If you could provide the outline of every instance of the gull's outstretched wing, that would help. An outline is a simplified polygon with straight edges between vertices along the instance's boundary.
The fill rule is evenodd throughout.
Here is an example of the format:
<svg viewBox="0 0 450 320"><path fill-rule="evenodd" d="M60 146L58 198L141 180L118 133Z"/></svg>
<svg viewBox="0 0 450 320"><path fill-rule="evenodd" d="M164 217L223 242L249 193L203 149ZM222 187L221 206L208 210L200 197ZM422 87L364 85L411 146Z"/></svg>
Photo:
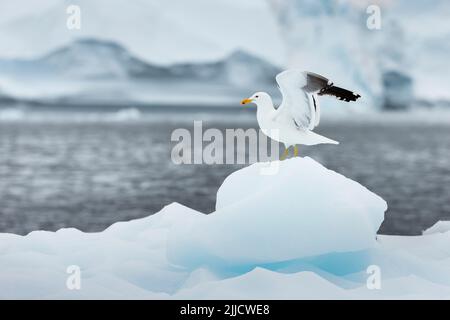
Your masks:
<svg viewBox="0 0 450 320"><path fill-rule="evenodd" d="M340 100L343 100L347 102L355 101L362 96L356 93L346 89L340 87L334 86L333 82L326 78L322 76L312 72L305 72L306 76L306 85L304 88L305 91L312 94L321 96L324 95L328 95L333 96Z"/></svg>
<svg viewBox="0 0 450 320"><path fill-rule="evenodd" d="M306 72L296 69L291 69L280 73L275 77L283 97L283 101L279 108L279 114L285 117L291 117L295 122L297 126L303 129L312 129L318 124L320 117L320 110L317 99L317 94L326 87L332 87L332 82L320 75L310 72Z"/></svg>

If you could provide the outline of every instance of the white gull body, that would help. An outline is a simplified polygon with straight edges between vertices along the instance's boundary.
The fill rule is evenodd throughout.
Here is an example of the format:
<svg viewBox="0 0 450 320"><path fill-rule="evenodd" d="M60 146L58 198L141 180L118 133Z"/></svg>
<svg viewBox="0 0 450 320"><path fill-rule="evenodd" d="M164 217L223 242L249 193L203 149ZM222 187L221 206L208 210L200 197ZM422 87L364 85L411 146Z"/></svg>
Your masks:
<svg viewBox="0 0 450 320"><path fill-rule="evenodd" d="M299 144L304 145L329 144L338 144L338 142L318 134L311 131L320 123L320 106L318 100L318 95L333 95L341 100L350 101L356 101L360 96L348 90L334 86L332 82L326 78L317 74L294 69L290 69L280 73L276 77L283 99L281 105L275 110L272 99L269 94L262 92L254 93L250 98L242 100L242 104L253 103L257 104L257 118L258 124L263 132L272 139L284 144L286 148Z"/></svg>

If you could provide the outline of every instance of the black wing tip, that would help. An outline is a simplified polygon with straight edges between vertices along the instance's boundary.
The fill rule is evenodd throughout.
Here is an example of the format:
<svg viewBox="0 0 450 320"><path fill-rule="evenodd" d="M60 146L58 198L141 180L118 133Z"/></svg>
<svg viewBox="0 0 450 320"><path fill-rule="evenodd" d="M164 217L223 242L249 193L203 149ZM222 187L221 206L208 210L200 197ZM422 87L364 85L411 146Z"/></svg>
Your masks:
<svg viewBox="0 0 450 320"><path fill-rule="evenodd" d="M338 98L341 100L343 100L347 102L353 101L357 101L360 97L361 99L361 95L357 94L353 92L352 91L353 96L351 97Z"/></svg>
<svg viewBox="0 0 450 320"><path fill-rule="evenodd" d="M342 101L350 102L351 101L355 101L360 98L362 96L356 93L342 88L331 85L329 85L321 90L318 94L321 95L329 95L334 96L338 99Z"/></svg>
<svg viewBox="0 0 450 320"><path fill-rule="evenodd" d="M361 99L361 95L358 94L353 92L354 97L350 100L346 100L349 101L357 101L360 97Z"/></svg>

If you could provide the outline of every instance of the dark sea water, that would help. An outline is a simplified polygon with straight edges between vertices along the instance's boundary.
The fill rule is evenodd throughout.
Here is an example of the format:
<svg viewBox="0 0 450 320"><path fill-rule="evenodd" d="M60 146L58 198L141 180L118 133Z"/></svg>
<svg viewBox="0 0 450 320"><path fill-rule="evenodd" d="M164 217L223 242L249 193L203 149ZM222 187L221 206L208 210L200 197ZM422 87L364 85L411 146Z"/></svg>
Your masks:
<svg viewBox="0 0 450 320"><path fill-rule="evenodd" d="M100 231L115 222L142 217L158 212L163 206L175 201L206 213L214 211L216 191L226 176L244 165L174 165L169 157L174 144L170 139L172 131L177 128L193 129L193 119L204 119L204 127L227 128L247 128L255 126L254 114L214 113L197 113L188 117L171 114L150 115L137 120L117 118L102 121L102 116L87 118L72 116L48 120L44 116L35 121L23 120L19 117L0 122L0 232L24 234L34 230L56 230L62 227L75 227L85 231ZM314 158L329 168L337 171L361 183L387 200L389 208L380 232L390 234L418 234L439 220L450 220L450 127L447 122L427 123L420 121L355 121L337 120L322 123L319 132L342 143L338 146L326 145L300 148L301 155Z"/></svg>

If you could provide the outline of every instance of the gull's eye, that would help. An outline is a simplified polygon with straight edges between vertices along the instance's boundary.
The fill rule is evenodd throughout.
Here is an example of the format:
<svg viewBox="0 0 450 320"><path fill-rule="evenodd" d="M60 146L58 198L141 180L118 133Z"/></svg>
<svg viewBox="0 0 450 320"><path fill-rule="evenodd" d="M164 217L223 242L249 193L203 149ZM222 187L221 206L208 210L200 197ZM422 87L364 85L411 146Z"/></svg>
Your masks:
<svg viewBox="0 0 450 320"><path fill-rule="evenodd" d="M258 98L260 96L256 95L255 98Z"/></svg>

